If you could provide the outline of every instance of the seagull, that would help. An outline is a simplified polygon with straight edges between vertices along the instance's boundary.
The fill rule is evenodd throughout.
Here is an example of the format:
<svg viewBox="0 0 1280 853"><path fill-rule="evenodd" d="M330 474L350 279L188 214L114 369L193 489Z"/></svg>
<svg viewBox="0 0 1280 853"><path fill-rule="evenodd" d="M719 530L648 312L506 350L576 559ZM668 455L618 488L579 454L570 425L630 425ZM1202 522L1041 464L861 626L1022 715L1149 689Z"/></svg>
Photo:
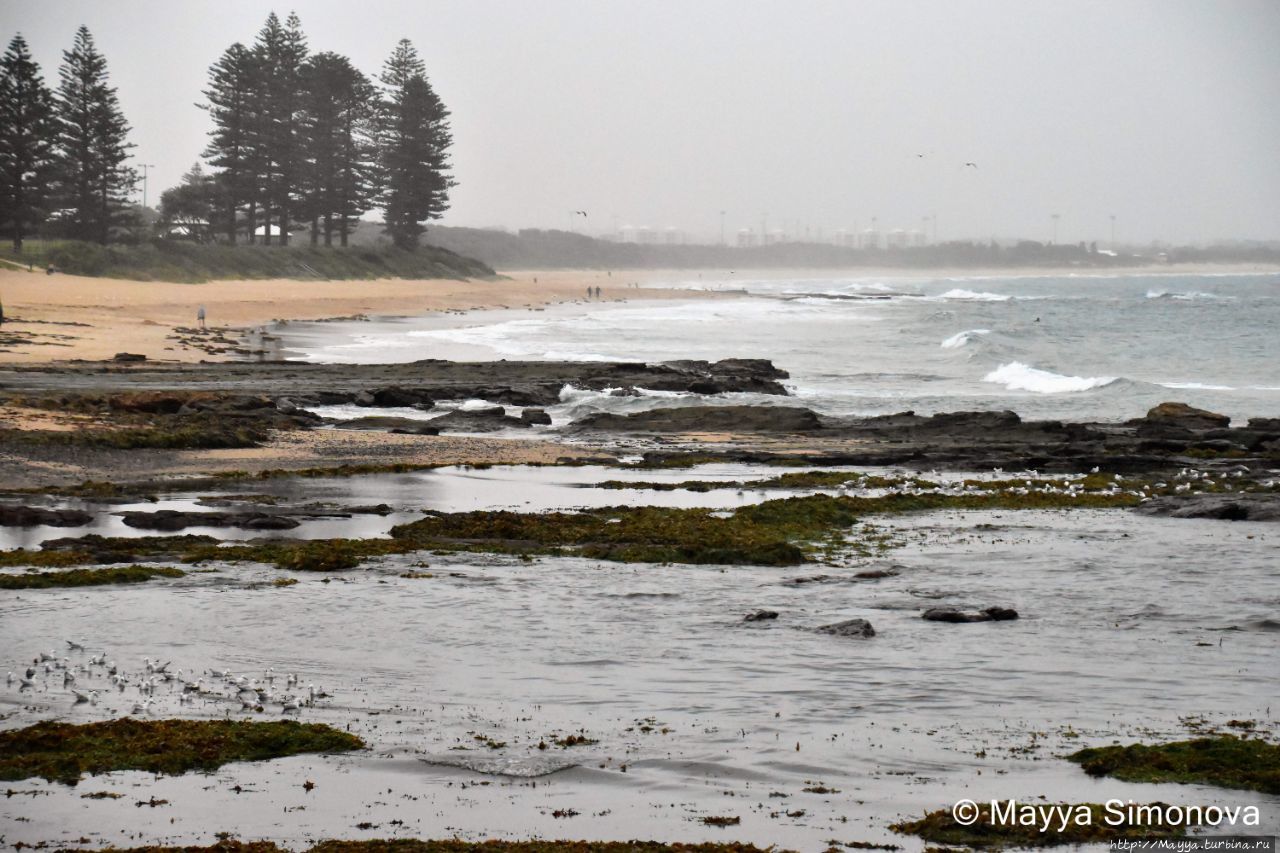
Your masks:
<svg viewBox="0 0 1280 853"><path fill-rule="evenodd" d="M66 642L71 651L85 651L85 647L83 638L80 643L69 639Z"/></svg>
<svg viewBox="0 0 1280 853"><path fill-rule="evenodd" d="M7 686L11 686L15 680L15 674L11 671L7 673L7 678L6 682Z"/></svg>
<svg viewBox="0 0 1280 853"><path fill-rule="evenodd" d="M29 677L24 677L20 679L20 683L19 690L28 689L34 688L34 680Z"/></svg>
<svg viewBox="0 0 1280 853"><path fill-rule="evenodd" d="M131 713L135 715L149 714L149 710L152 700L149 699L142 702L134 704Z"/></svg>
<svg viewBox="0 0 1280 853"><path fill-rule="evenodd" d="M961 168L967 167L971 167L977 169L978 167L976 163L972 162L965 162Z"/></svg>
<svg viewBox="0 0 1280 853"><path fill-rule="evenodd" d="M96 691L91 691L87 692L75 689L72 690L75 697L75 703L77 704L89 702L96 702Z"/></svg>
<svg viewBox="0 0 1280 853"><path fill-rule="evenodd" d="M282 713L299 712L301 708L299 700L293 697L288 697L283 701L282 708Z"/></svg>

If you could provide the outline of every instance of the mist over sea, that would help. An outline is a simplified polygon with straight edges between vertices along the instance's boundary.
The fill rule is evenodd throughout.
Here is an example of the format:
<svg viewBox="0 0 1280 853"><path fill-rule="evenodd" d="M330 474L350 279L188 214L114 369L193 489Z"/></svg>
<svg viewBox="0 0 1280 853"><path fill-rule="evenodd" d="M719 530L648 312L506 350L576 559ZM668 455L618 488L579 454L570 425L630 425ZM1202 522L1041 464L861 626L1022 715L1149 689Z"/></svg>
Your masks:
<svg viewBox="0 0 1280 853"><path fill-rule="evenodd" d="M870 415L912 410L924 414L942 411L1010 409L1025 417L1120 420L1139 416L1159 401L1178 400L1243 419L1280 415L1280 274L1141 274L929 277L913 276L752 277L747 275L682 273L661 284L701 291L740 291L739 297L645 302L642 291L603 280L603 299L535 311L513 309L359 322L292 324L279 330L292 357L321 362L398 362L429 358L665 361L674 359L767 358L791 374L787 385L798 402L824 413ZM624 399L567 388L555 417L564 421L593 410L631 411L658 406L707 404L726 400L666 393ZM777 398L731 395L739 402L779 402Z"/></svg>

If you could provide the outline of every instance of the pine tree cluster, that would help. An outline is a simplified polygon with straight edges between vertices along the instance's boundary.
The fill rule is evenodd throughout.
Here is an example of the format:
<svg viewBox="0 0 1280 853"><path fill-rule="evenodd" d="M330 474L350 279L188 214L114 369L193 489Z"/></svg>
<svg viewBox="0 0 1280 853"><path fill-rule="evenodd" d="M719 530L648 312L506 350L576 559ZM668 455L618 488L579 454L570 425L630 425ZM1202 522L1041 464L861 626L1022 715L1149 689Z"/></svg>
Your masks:
<svg viewBox="0 0 1280 853"><path fill-rule="evenodd" d="M115 88L110 85L105 58L99 53L87 28L77 30L71 50L64 51L57 91L49 91L22 35L15 35L0 62L0 227L12 240L15 251L21 251L24 238L37 232L106 244L127 221L130 213L129 199L138 178L127 162L132 145L127 141L129 127L119 106Z"/></svg>
<svg viewBox="0 0 1280 853"><path fill-rule="evenodd" d="M191 199L204 198L211 226L224 240L287 244L295 224L309 222L311 243L344 244L360 215L377 206L386 210L386 231L398 247L416 247L425 220L439 218L448 206L449 113L428 82L423 63L408 40L400 41L377 82L371 81L344 56L331 52L310 53L298 17L292 13L283 24L272 12L251 47L233 43L210 69L206 105L214 124L204 156L215 171L210 177L195 169L183 182Z"/></svg>
<svg viewBox="0 0 1280 853"><path fill-rule="evenodd" d="M397 247L415 248L429 220L439 218L448 207L450 130L449 113L430 85L423 62L408 39L399 42L376 80L371 80L342 55L332 52L310 53L298 16L292 14L283 22L271 12L252 45L232 44L210 68L202 105L214 124L203 156L211 171L196 163L178 185L161 194L161 225L196 240L288 245L292 231L309 224L311 244L344 245L360 217L377 206L385 210L385 230ZM108 78L106 63L86 28L80 27L71 50L64 52L57 91L48 90L21 34L14 37L0 63L0 226L20 252L24 237L39 234L105 243L118 237L133 211L129 201L138 177L129 165L129 128Z"/></svg>

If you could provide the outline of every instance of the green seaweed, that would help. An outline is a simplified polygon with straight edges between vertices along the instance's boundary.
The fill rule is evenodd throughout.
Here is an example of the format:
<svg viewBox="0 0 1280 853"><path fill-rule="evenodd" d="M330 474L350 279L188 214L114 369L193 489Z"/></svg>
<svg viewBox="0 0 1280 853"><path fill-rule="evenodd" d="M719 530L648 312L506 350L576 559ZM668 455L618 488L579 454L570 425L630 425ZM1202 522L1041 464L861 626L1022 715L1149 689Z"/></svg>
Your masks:
<svg viewBox="0 0 1280 853"><path fill-rule="evenodd" d="M902 834L915 835L931 843L962 847L996 849L1007 847L1032 847L1109 842L1117 839L1162 837L1175 838L1185 836L1185 827L1162 823L1121 823L1112 825L1102 804L1026 804L1023 808L1035 808L1037 820L1033 826L1019 823L993 822L990 804L978 806L977 820L970 825L957 822L951 808L929 812L920 819L893 824L890 828ZM1074 816L1081 807L1089 811L1088 822L1069 820L1063 823L1054 810L1064 809ZM1041 831L1047 820L1049 829Z"/></svg>
<svg viewBox="0 0 1280 853"><path fill-rule="evenodd" d="M132 769L175 776L192 770L211 771L230 762L263 760L299 754L344 751L365 748L362 739L322 724L305 724L294 721L257 722L232 720L139 720L126 718L87 724L44 722L18 730L0 731L0 780L19 780L34 777L75 785L82 775Z"/></svg>
<svg viewBox="0 0 1280 853"><path fill-rule="evenodd" d="M0 589L14 590L23 589L37 589L142 583L157 577L175 578L186 576L182 570L169 567L132 565L93 569L75 569L51 572L30 572L20 575L0 574Z"/></svg>
<svg viewBox="0 0 1280 853"><path fill-rule="evenodd" d="M1206 784L1226 788L1258 791L1271 794L1280 794L1280 746L1258 739L1223 735L1155 745L1140 744L1087 748L1066 757L1092 776L1109 776L1129 782L1165 782L1191 784Z"/></svg>

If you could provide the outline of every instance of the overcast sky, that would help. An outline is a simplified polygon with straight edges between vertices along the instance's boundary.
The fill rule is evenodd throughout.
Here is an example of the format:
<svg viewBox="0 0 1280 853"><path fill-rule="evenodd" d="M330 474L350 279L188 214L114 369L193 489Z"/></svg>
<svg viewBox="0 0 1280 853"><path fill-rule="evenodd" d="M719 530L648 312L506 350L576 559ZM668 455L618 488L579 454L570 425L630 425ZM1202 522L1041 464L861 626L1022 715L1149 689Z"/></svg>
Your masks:
<svg viewBox="0 0 1280 853"><path fill-rule="evenodd" d="M1094 3L1021 0L834 2L523 0L300 0L291 3L128 0L0 0L0 37L23 32L51 86L77 26L87 24L105 55L142 162L151 163L150 202L198 158L210 126L199 102L209 66L233 41L251 43L269 11L298 11L312 49L341 52L374 75L399 38L411 38L426 61L431 82L453 114L455 188L446 225L568 228L575 208L577 230L604 231L623 225L677 228L718 240L722 209L727 229L781 227L801 236L843 228L921 228L936 212L939 238L1010 236L1050 239L1056 212L1060 241L1108 240L1114 214L1120 241L1196 241L1235 237L1280 239L1280 2L1269 0L1100 0Z"/></svg>

